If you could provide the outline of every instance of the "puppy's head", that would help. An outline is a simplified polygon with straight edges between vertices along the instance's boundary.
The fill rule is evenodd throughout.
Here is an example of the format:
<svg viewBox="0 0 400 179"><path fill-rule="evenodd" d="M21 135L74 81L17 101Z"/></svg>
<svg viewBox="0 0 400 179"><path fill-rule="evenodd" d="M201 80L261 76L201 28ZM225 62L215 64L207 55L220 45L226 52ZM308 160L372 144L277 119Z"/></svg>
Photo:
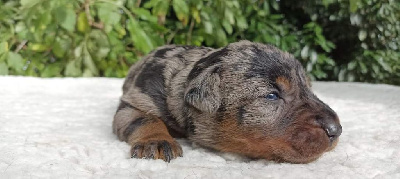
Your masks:
<svg viewBox="0 0 400 179"><path fill-rule="evenodd" d="M185 91L185 102L189 107L189 112L192 116L192 129L190 137L200 144L220 151L237 153L256 158L263 158L271 160L298 163L306 163L315 160L323 153L333 148L337 142L342 130L337 114L328 106L318 99L311 91L310 84L300 63L290 55L272 46L244 41L231 44L210 54L196 63L188 76L188 85Z"/></svg>

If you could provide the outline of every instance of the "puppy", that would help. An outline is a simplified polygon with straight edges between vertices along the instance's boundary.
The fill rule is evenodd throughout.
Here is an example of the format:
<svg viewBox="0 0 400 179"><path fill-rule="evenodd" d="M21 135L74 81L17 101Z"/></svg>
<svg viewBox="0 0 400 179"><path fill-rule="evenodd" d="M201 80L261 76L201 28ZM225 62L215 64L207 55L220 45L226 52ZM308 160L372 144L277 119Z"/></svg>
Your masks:
<svg viewBox="0 0 400 179"><path fill-rule="evenodd" d="M136 158L161 159L168 162L172 159L183 155L181 147L172 137L185 137L201 146L224 152L236 153L252 158L261 158L280 162L307 163L315 160L325 152L335 147L342 130L337 114L331 108L316 97L311 90L310 84L300 63L289 54L281 51L273 46L245 41L240 41L219 49L203 47L169 45L158 48L131 67L123 86L123 94L113 122L113 131L121 141L125 141L131 145L131 157Z"/></svg>

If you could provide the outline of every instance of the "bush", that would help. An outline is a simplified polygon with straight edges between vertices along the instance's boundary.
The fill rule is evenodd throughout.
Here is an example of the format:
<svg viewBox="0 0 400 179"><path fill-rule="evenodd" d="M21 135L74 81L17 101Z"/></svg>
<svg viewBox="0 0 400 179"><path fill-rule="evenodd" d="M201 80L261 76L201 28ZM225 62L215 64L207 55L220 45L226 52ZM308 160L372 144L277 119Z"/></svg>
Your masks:
<svg viewBox="0 0 400 179"><path fill-rule="evenodd" d="M360 81L382 83L400 84L400 41L399 37L400 31L400 2L393 0L350 0L322 0L286 1L264 0L119 0L0 0L0 75L24 75L45 77L82 76L124 77L130 65L136 62L139 58L158 46L170 43L218 47L243 39L272 44L295 55L302 63L312 78L319 80Z"/></svg>

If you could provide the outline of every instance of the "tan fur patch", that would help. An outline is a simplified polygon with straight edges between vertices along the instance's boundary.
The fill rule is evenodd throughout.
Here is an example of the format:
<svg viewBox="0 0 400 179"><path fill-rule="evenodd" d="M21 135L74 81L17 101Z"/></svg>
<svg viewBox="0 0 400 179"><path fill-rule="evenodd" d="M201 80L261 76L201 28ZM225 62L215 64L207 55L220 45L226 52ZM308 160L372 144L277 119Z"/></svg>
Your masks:
<svg viewBox="0 0 400 179"><path fill-rule="evenodd" d="M133 144L138 142L155 141L159 141L163 140L168 141L172 141L174 140L169 134L167 129L165 125L162 121L158 119L156 122L150 122L145 124L141 126L133 133L129 136L128 143L129 143Z"/></svg>
<svg viewBox="0 0 400 179"><path fill-rule="evenodd" d="M285 91L289 91L291 88L291 84L289 80L290 79L285 78L287 77L280 76L276 78L276 83L282 87Z"/></svg>
<svg viewBox="0 0 400 179"><path fill-rule="evenodd" d="M246 129L242 126L240 126L232 120L224 120L227 122L223 122L219 128L221 136L218 143L219 144L217 149L224 152L232 152L237 153L251 157L258 158L262 158L271 160L275 160L274 155L278 153L275 151L289 151L292 149L282 141L284 140L270 138L266 136L261 132L256 130L250 130Z"/></svg>

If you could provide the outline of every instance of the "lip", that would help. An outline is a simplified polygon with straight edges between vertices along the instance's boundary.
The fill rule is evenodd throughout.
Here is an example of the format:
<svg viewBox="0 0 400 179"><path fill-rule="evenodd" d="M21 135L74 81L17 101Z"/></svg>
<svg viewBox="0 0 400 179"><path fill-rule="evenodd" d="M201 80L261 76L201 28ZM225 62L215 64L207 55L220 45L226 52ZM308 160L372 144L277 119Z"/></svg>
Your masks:
<svg viewBox="0 0 400 179"><path fill-rule="evenodd" d="M331 142L329 147L327 148L326 152L327 152L335 148L337 145L339 141L339 138L337 138L332 142Z"/></svg>
<svg viewBox="0 0 400 179"><path fill-rule="evenodd" d="M330 141L330 142L332 146L332 143L336 141L338 138L339 137L328 137Z"/></svg>
<svg viewBox="0 0 400 179"><path fill-rule="evenodd" d="M336 144L339 139L339 137L331 137L327 135L326 136L326 131L320 127L318 127L317 130L322 130L325 135L325 138L327 138L329 142L329 148L333 146L335 144L336 146L335 142Z"/></svg>

